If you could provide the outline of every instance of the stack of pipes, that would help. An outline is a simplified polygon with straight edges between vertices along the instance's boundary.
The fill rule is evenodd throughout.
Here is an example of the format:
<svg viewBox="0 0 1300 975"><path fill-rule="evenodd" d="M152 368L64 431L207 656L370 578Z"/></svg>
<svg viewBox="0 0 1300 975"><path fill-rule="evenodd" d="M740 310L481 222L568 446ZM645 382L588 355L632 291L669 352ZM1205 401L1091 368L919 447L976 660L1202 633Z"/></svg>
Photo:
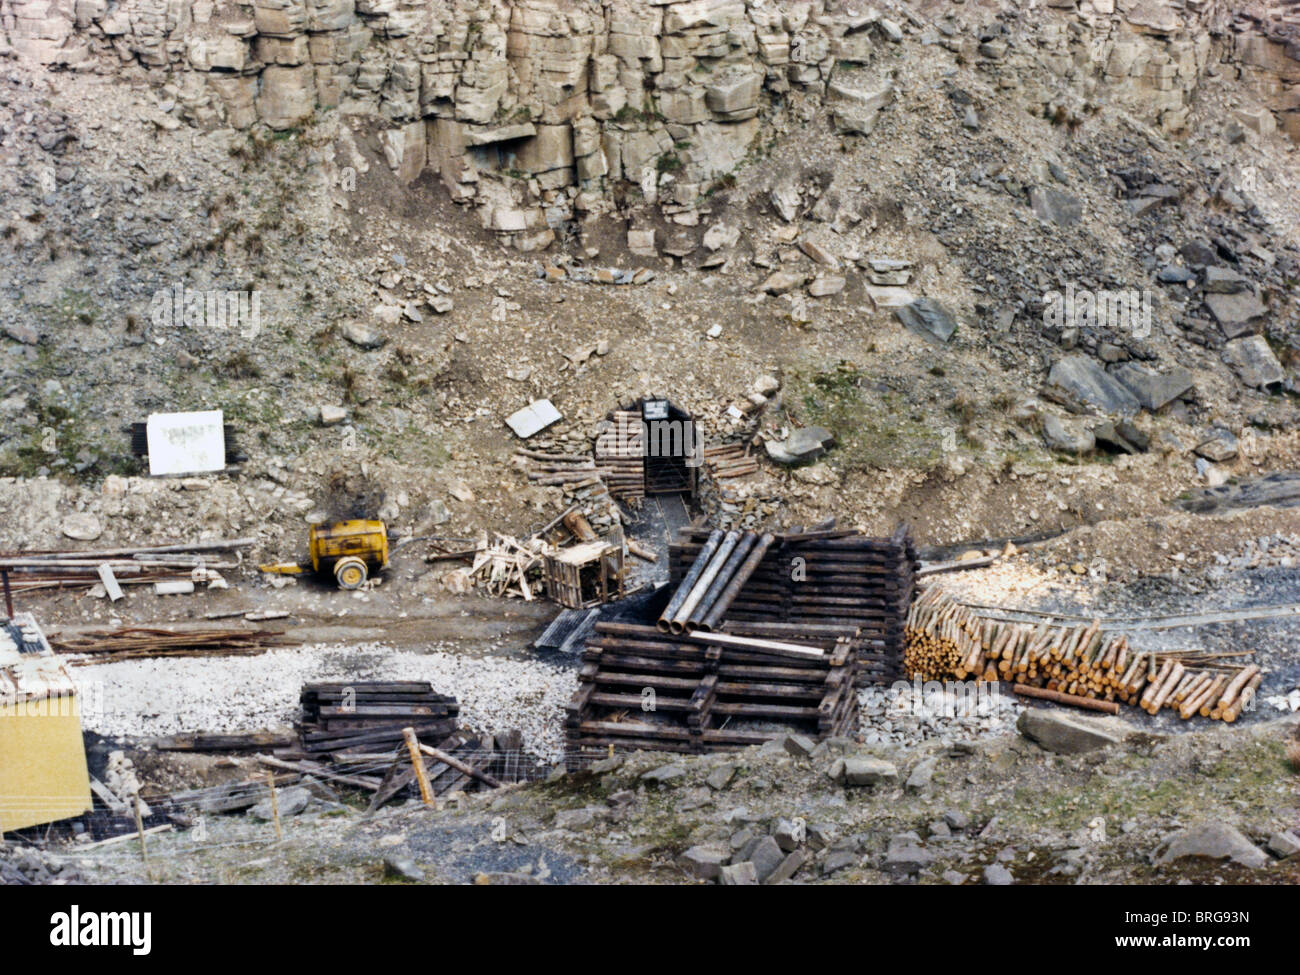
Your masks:
<svg viewBox="0 0 1300 975"><path fill-rule="evenodd" d="M775 541L775 535L716 531L711 532L657 623L661 631L677 634L699 630L711 632L724 617Z"/></svg>

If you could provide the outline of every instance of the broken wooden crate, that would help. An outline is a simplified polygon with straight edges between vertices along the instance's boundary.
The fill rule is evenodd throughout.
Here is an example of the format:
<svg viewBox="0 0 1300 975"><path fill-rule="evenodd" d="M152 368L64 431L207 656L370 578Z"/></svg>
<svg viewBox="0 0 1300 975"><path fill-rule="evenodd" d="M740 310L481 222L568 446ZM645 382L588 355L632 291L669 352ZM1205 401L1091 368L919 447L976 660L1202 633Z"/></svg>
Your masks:
<svg viewBox="0 0 1300 975"><path fill-rule="evenodd" d="M587 608L622 597L624 590L624 557L621 545L606 539L598 539L566 548L550 551L543 558L543 570L548 596L560 605L573 609Z"/></svg>
<svg viewBox="0 0 1300 975"><path fill-rule="evenodd" d="M576 771L613 748L695 753L730 749L767 741L779 730L795 730L816 740L853 733L857 725L858 703L855 682L858 664L853 648L855 627L826 627L819 634L790 636L760 625L746 626L747 634L717 633L666 634L651 625L600 622L587 646L579 675L580 687L566 708L566 767Z"/></svg>

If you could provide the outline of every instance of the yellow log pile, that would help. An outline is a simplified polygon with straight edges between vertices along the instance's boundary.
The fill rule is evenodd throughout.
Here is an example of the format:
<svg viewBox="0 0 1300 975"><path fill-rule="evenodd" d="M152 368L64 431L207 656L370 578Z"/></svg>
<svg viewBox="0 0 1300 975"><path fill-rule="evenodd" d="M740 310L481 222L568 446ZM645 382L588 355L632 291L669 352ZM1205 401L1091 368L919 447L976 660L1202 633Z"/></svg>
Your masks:
<svg viewBox="0 0 1300 975"><path fill-rule="evenodd" d="M904 672L910 679L1003 681L1077 698L1139 706L1154 716L1163 709L1174 711L1184 720L1199 716L1233 723L1254 697L1263 678L1259 665L1228 662L1235 654L1215 654L1191 650L1137 651L1123 633L1103 631L1100 620L1077 624L1010 622L992 619L961 603L938 586L930 585L912 605L905 629Z"/></svg>

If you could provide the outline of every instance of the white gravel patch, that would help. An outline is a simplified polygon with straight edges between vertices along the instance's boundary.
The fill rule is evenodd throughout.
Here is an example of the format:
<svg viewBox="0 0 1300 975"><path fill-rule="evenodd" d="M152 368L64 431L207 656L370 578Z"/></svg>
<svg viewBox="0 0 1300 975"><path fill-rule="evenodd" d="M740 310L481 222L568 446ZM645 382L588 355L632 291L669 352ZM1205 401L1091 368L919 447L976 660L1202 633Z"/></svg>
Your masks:
<svg viewBox="0 0 1300 975"><path fill-rule="evenodd" d="M866 744L895 743L914 745L927 740L938 740L946 744L997 735L1012 730L1024 705L1010 693L995 684L957 681L921 683L921 694L916 693L917 683L899 681L894 686L865 688L859 691L860 730Z"/></svg>
<svg viewBox="0 0 1300 975"><path fill-rule="evenodd" d="M324 680L429 680L436 692L453 695L460 701L460 724L488 733L517 727L523 734L526 750L551 763L562 758L564 709L577 686L576 672L537 661L451 653L441 650L419 653L374 643L358 645L310 645L272 650L260 656L147 659L71 668L82 691L84 728L106 736L154 737L194 731L242 731L286 726L296 717L302 683Z"/></svg>

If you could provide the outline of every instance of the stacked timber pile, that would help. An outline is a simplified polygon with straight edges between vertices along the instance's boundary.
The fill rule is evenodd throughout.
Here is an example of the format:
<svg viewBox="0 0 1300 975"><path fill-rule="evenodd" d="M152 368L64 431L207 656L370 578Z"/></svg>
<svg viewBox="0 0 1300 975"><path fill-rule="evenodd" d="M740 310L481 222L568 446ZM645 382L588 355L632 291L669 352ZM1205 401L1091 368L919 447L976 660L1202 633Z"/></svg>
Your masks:
<svg viewBox="0 0 1300 975"><path fill-rule="evenodd" d="M954 678L960 670L963 678L972 672L977 679L983 676L982 670L978 673L964 667L962 635L972 638L977 635L980 621L971 610L959 603L938 586L930 586L911 605L905 630L903 670L906 677L927 680L941 680Z"/></svg>
<svg viewBox="0 0 1300 975"><path fill-rule="evenodd" d="M1239 655L1173 650L1137 651L1123 632L1104 630L1099 620L1071 625L1044 621L1036 624L995 619L961 604L938 586L931 586L914 604L908 618L904 664L908 676L928 680L963 679L1012 681L1017 694L1117 714L1121 703L1138 706L1155 716L1162 708L1174 711L1185 721L1197 715L1233 723L1253 699L1263 679L1260 667L1230 662Z"/></svg>
<svg viewBox="0 0 1300 975"><path fill-rule="evenodd" d="M612 426L598 433L594 447L594 462L614 498L624 500L645 498L645 460L644 429L641 412L618 410L611 415Z"/></svg>
<svg viewBox="0 0 1300 975"><path fill-rule="evenodd" d="M721 445L707 446L703 449L705 466L714 480L726 480L756 473L758 469L758 460L751 452L749 443L739 441Z"/></svg>
<svg viewBox="0 0 1300 975"><path fill-rule="evenodd" d="M600 473L592 456L517 448L515 454L525 461L526 475L531 484L559 486L568 490L603 484Z"/></svg>
<svg viewBox="0 0 1300 975"><path fill-rule="evenodd" d="M286 639L283 631L218 629L184 630L132 627L84 631L74 634L52 634L50 644L57 653L84 655L84 659L73 661L76 666L131 659L225 655L259 655L274 646L292 645L300 641Z"/></svg>
<svg viewBox="0 0 1300 975"><path fill-rule="evenodd" d="M0 575L4 576L5 591L11 593L50 589L86 589L101 585L112 600L120 599L122 586L184 581L200 583L218 579L217 570L237 568L239 563L231 560L228 553L254 544L255 539L245 538L191 544L181 543L157 546L139 546L86 551L14 552L0 553Z"/></svg>
<svg viewBox="0 0 1300 975"><path fill-rule="evenodd" d="M418 736L441 740L456 731L459 706L454 697L436 693L429 682L316 682L303 685L300 695L301 716L295 727L299 736L299 750L310 755L331 754L335 756L361 752L377 752L396 747L404 742L404 728L412 728Z"/></svg>
<svg viewBox="0 0 1300 975"><path fill-rule="evenodd" d="M594 523L602 527L619 523L617 509L610 496L627 497L622 491L627 485L628 472L621 469L625 461L611 459L607 465L589 454L573 453L571 447L567 450L549 450L516 448L516 460L523 468L531 485L559 487L570 505L579 509Z"/></svg>
<svg viewBox="0 0 1300 975"><path fill-rule="evenodd" d="M868 537L849 531L828 529L781 534L686 529L682 541L670 546L670 578L677 588L657 625L671 633L710 631L725 621L852 627L859 632L855 642L861 683L887 683L900 676L905 622L914 591L918 562L909 533L903 528L887 539Z"/></svg>
<svg viewBox="0 0 1300 975"><path fill-rule="evenodd" d="M317 682L304 685L300 697L302 717L297 724L298 746L259 759L271 768L308 774L374 793L372 809L404 793L421 795L426 801L452 791L499 787L503 782L538 777L540 767L524 758L522 735L514 730L485 737L458 726L459 704L454 697L436 693L428 682Z"/></svg>
<svg viewBox="0 0 1300 975"><path fill-rule="evenodd" d="M699 753L760 743L773 737L774 725L797 730L816 740L852 734L858 721L857 660L852 646L857 629L841 626L799 627L794 634L787 628L758 623L735 624L733 633L703 632L667 634L653 626L600 621L584 652L579 688L568 706L566 721L566 766L575 771L614 748Z"/></svg>

